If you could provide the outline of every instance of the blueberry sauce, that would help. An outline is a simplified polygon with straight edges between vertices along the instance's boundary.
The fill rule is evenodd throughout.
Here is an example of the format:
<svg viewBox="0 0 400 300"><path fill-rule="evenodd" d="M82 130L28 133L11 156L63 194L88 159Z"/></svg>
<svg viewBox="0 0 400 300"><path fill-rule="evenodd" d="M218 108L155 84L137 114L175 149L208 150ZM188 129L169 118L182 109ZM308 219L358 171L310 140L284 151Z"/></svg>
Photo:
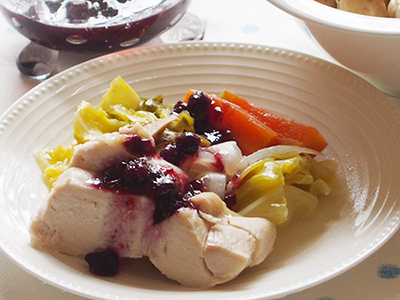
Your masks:
<svg viewBox="0 0 400 300"><path fill-rule="evenodd" d="M132 46L136 46L145 43L170 26L178 16L184 15L191 1L157 1L161 3L154 7L138 19L137 14L131 15L129 7L135 7L138 1L130 0L76 0L72 1L56 0L45 0L43 1L24 1L24 7L30 3L39 2L45 2L40 14L32 8L34 4L23 14L17 13L0 6L0 11L21 34L39 44L52 49L79 52L102 53L125 49ZM119 6L117 2L124 4ZM85 25L86 21L91 23Z"/></svg>
<svg viewBox="0 0 400 300"><path fill-rule="evenodd" d="M179 166L183 160L183 156L179 152L175 144L167 144L160 152L160 156L167 161L177 166Z"/></svg>
<svg viewBox="0 0 400 300"><path fill-rule="evenodd" d="M230 130L223 128L219 128L218 124L218 120L220 120L223 113L219 107L215 105L215 101L202 91L194 92L188 99L187 103L180 101L177 102L174 107L174 112L178 113L187 110L194 119L194 126L196 133L204 135L212 144L216 144L227 141L234 140L234 138Z"/></svg>
<svg viewBox="0 0 400 300"><path fill-rule="evenodd" d="M167 161L177 166L179 166L185 158L190 157L196 154L199 148L200 144L200 138L195 134L191 132L186 132L179 135L176 139L175 144L167 144L160 152L160 156Z"/></svg>
<svg viewBox="0 0 400 300"><path fill-rule="evenodd" d="M235 139L234 138L230 130L218 130L214 129L210 132L204 132L203 134L210 143L214 145L220 143L227 141L231 141Z"/></svg>
<svg viewBox="0 0 400 300"><path fill-rule="evenodd" d="M227 206L228 208L232 209L232 208L237 202L236 195L233 193L227 193L224 198L223 200Z"/></svg>
<svg viewBox="0 0 400 300"><path fill-rule="evenodd" d="M89 19L90 15L90 11L89 10L86 2L80 3L78 3L68 2L66 6L66 17L69 21L71 23L83 23L85 22Z"/></svg>
<svg viewBox="0 0 400 300"><path fill-rule="evenodd" d="M175 213L180 207L190 207L195 208L189 199L196 194L201 193L197 189L201 186L194 186L188 183L186 176L179 173L172 167L166 163L162 163L151 141L136 135L130 135L124 143L124 147L130 152L138 157L118 162L96 175L91 181L94 188L110 190L114 192L118 195L142 195L152 199L154 203L153 224L158 224ZM118 273L119 260L119 256L117 252L112 250L104 250L88 253L85 258L89 265L89 271L93 274L100 276L113 276ZM178 150L185 155L189 155L197 151L199 145L196 141L195 135L184 135L175 145ZM125 206L131 203L126 203L126 197L116 199L125 199L116 205L120 206ZM115 235L110 238L114 239Z"/></svg>
<svg viewBox="0 0 400 300"><path fill-rule="evenodd" d="M122 161L101 172L93 180L93 186L99 189L105 189L113 191L117 194L129 194L146 196L153 200L155 204L155 209L153 217L153 223L157 224L172 215L175 211L181 207L191 207L190 201L184 196L188 188L186 178L177 173L172 167L166 166L161 164L151 163L148 157L134 158L128 161Z"/></svg>
<svg viewBox="0 0 400 300"><path fill-rule="evenodd" d="M177 165L186 157L192 156L196 154L200 145L200 139L195 133L183 133L177 137L174 144L170 144L164 149L160 155L157 155L155 147L151 140L135 135L128 135L126 140L122 145L132 154L138 157L127 160L123 160L114 164L97 174L92 179L91 183L94 188L112 191L119 195L135 195L146 196L154 202L153 225L158 224L175 213L180 207L188 207L195 208L189 199L194 196L206 190L201 181L196 181L188 183L186 176L178 172L171 166L166 163L162 163L161 157L168 161ZM93 274L100 276L112 276L118 273L119 257L117 251L109 250L102 250L89 253L84 257L89 265L89 271ZM126 199L116 205L121 206L126 205Z"/></svg>
<svg viewBox="0 0 400 300"><path fill-rule="evenodd" d="M85 259L89 265L89 271L93 274L99 276L114 276L118 273L119 263L119 256L114 250L107 249L107 250L92 252L85 255Z"/></svg>
<svg viewBox="0 0 400 300"><path fill-rule="evenodd" d="M187 178L183 175L179 173L171 166L157 162L160 158L156 153L155 147L150 140L136 135L129 135L123 144L126 149L133 154L139 157L121 161L112 165L95 176L92 180L92 186L99 189L104 189L113 191L117 194L139 195L146 196L154 201L155 205L155 209L153 217L153 223L157 224L172 215L177 210L182 207L193 207L189 199L192 195L196 194L195 189L187 182ZM193 155L197 152L200 142L199 137L192 133L185 133L178 137L174 146L181 157Z"/></svg>
<svg viewBox="0 0 400 300"><path fill-rule="evenodd" d="M186 133L181 134L176 138L176 142L175 143L178 150L178 151L184 155L189 156L193 156L198 150L200 143L200 138L195 134L191 132L184 132Z"/></svg>
<svg viewBox="0 0 400 300"><path fill-rule="evenodd" d="M203 192L207 192L207 190L202 180L197 179L189 183L188 189L186 192L185 196L188 198L190 198Z"/></svg>
<svg viewBox="0 0 400 300"><path fill-rule="evenodd" d="M124 147L131 153L138 156L152 156L156 154L156 150L151 140L142 137L138 135L129 135L127 139L124 143Z"/></svg>

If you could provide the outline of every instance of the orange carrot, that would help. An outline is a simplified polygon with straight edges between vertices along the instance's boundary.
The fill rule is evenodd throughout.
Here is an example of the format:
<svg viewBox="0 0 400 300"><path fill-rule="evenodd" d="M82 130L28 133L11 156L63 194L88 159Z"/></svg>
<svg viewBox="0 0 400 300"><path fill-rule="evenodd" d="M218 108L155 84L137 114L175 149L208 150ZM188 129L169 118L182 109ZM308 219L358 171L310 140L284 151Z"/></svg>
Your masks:
<svg viewBox="0 0 400 300"><path fill-rule="evenodd" d="M327 143L325 139L318 130L314 127L299 123L295 121L286 119L270 112L263 108L259 107L236 95L226 90L222 92L221 98L232 103L237 105L278 133L278 144L289 145L297 145L313 149L321 152L327 145Z"/></svg>
<svg viewBox="0 0 400 300"><path fill-rule="evenodd" d="M278 134L271 129L256 118L251 115L245 110L234 104L209 94L206 94L212 101L213 108L219 107L222 113L219 116L218 120L209 120L217 130L230 130L243 154L248 155L260 149L276 144L277 140ZM187 102L194 91L192 90L185 95L184 102Z"/></svg>

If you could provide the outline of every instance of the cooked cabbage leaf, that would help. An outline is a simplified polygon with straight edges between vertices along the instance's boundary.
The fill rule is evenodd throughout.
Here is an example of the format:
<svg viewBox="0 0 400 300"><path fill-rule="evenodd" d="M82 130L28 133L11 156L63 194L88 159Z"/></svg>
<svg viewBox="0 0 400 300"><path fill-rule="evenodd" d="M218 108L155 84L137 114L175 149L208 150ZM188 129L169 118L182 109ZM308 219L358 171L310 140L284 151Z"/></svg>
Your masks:
<svg viewBox="0 0 400 300"><path fill-rule="evenodd" d="M82 101L77 110L74 114L73 119L73 123L74 137L77 143L81 144L93 139L102 134L107 133L118 131L119 128L129 123L118 119L108 117L110 116L100 107L98 106L95 107L86 101Z"/></svg>
<svg viewBox="0 0 400 300"><path fill-rule="evenodd" d="M268 219L276 225L287 222L289 215L291 219L302 219L308 217L316 209L318 202L318 195L330 193L334 180L333 168L329 169L322 163L316 161L308 155L301 155L295 152L289 152L291 156L282 156L283 158L271 157L262 159L253 163L240 172L238 177L233 178L229 186L236 196L236 203L233 207L240 215L251 217L263 217Z"/></svg>
<svg viewBox="0 0 400 300"><path fill-rule="evenodd" d="M110 84L110 88L103 96L103 100L100 106L102 109L110 114L112 114L114 110L122 109L123 110L137 110L140 104L141 99L137 93L123 80L121 76L119 76L112 80Z"/></svg>
<svg viewBox="0 0 400 300"><path fill-rule="evenodd" d="M33 153L39 165L42 170L43 175L43 179L48 188L51 189L58 178L65 170L69 164L73 153L73 149L74 145L67 147L61 145L56 147L48 147L42 150L38 150Z"/></svg>
<svg viewBox="0 0 400 300"><path fill-rule="evenodd" d="M121 77L116 77L110 84L110 89L103 95L103 99L100 105L95 106L84 100L79 104L76 111L73 116L73 132L75 141L70 147L58 146L36 151L34 154L43 172L44 180L47 186L51 188L60 175L65 169L69 163L75 145L84 143L96 138L105 133L109 133L117 131L122 127L131 124L138 123L145 124L170 115L172 108L163 103L163 97L160 95L154 98L142 99L138 95ZM180 116L180 122L176 122L175 127L181 130L186 130L193 127L193 121L190 116L184 116Z"/></svg>

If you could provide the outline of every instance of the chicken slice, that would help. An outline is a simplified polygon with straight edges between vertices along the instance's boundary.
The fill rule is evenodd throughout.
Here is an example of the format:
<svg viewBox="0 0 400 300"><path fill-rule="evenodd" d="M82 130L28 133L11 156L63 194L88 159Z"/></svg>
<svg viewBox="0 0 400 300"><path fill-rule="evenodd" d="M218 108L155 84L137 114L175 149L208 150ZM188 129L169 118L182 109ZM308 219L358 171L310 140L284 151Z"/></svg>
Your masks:
<svg viewBox="0 0 400 300"><path fill-rule="evenodd" d="M142 243L143 236L147 234L152 223L154 208L154 203L148 197L131 195L117 195L112 192L91 187L93 174L78 168L68 168L60 177L50 194L47 202L41 208L32 221L30 229L31 235L31 241L34 246L50 247L60 252L78 256L103 249L111 248L117 250L119 255L123 257L139 258L143 256L145 247Z"/></svg>
<svg viewBox="0 0 400 300"><path fill-rule="evenodd" d="M246 267L256 265L263 261L272 249L276 234L275 226L264 218L244 218L227 208L225 203L214 193L202 193L190 198L196 209L183 208L158 226L158 236L150 246L148 255L153 264L166 276L187 286L202 287L209 287L231 280L240 274Z"/></svg>
<svg viewBox="0 0 400 300"><path fill-rule="evenodd" d="M156 202L148 195L120 193L96 186L97 172L106 166L136 156L124 148L125 139L135 130L145 130L141 128L125 128L126 132L106 134L94 141L88 142L76 148L70 165L59 178L50 193L47 200L33 219L30 227L32 244L36 246L50 247L61 252L78 256L101 250L111 249L122 257L138 258L147 255L151 262L166 276L184 285L201 288L210 287L233 279L245 268L259 263L265 259L272 249L276 233L275 228L268 220L260 218L245 218L230 210L216 193L202 193L189 199L190 205L179 208L171 215L154 225L153 220ZM184 172L156 155L141 157L149 165L159 170L169 170L168 174L174 173L179 179L179 189L184 189L187 178Z"/></svg>
<svg viewBox="0 0 400 300"><path fill-rule="evenodd" d="M149 132L138 123L131 126L127 126L120 128L120 132L107 133L83 144L78 145L74 148L74 152L69 167L74 167L81 168L88 171L95 172L99 172L112 165L123 160L128 160L139 156L130 152L123 144L133 135L137 135L149 141L154 144L154 141Z"/></svg>
<svg viewBox="0 0 400 300"><path fill-rule="evenodd" d="M212 226L208 234L206 244L204 248L204 256L207 267L215 276L229 280L235 277L247 267L252 262L252 255L255 249L256 242L254 237L247 231L225 224L219 224Z"/></svg>
<svg viewBox="0 0 400 300"><path fill-rule="evenodd" d="M263 218L246 218L238 216L231 216L233 217L228 217L228 221L231 226L239 228L247 232L252 235L255 240L255 248L252 257L252 261L248 266L254 266L264 261L266 257L270 254L273 249L274 242L276 237L276 228L273 223Z"/></svg>
<svg viewBox="0 0 400 300"><path fill-rule="evenodd" d="M37 214L32 221L30 229L31 237L31 241L34 246L39 246L50 247L55 250L73 255L83 255L97 249L106 247L106 242L103 237L104 231L104 219L107 213L109 198L113 196L111 193L98 190L90 189L87 180L92 177L91 173L77 168L68 168L60 177L49 196L49 200L42 206Z"/></svg>
<svg viewBox="0 0 400 300"><path fill-rule="evenodd" d="M156 226L157 233L156 237L149 246L148 256L151 262L166 276L186 286L197 287L210 287L220 282L206 266L203 255L203 248L206 241L209 228L209 224L200 218L196 210L188 208L181 208L175 214Z"/></svg>

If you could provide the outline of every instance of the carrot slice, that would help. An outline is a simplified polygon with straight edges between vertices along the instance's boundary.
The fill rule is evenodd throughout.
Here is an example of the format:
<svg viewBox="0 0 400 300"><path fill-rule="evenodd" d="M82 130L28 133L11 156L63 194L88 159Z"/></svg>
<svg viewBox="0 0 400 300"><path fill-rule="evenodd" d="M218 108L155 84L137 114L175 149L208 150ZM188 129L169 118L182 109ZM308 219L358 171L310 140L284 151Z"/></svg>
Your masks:
<svg viewBox="0 0 400 300"><path fill-rule="evenodd" d="M248 155L260 149L276 144L277 140L278 134L266 125L237 105L216 97L212 95L204 93L210 100L210 105L212 105L212 110L209 117L209 121L215 129L223 131L224 130L230 130L243 154ZM192 90L185 95L184 102L190 102L190 96L196 91ZM213 112L220 112L217 117L213 116Z"/></svg>
<svg viewBox="0 0 400 300"><path fill-rule="evenodd" d="M321 151L327 146L327 142L320 132L314 127L299 123L293 120L289 120L274 114L261 107L259 107L253 104L233 93L226 90L221 93L221 98L232 103L237 105L278 133L278 144L285 145L296 145L305 147L319 151Z"/></svg>

